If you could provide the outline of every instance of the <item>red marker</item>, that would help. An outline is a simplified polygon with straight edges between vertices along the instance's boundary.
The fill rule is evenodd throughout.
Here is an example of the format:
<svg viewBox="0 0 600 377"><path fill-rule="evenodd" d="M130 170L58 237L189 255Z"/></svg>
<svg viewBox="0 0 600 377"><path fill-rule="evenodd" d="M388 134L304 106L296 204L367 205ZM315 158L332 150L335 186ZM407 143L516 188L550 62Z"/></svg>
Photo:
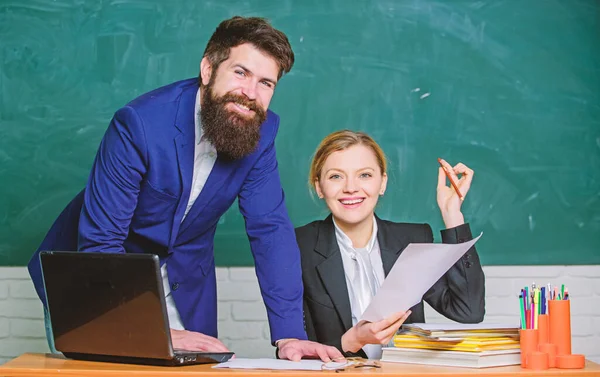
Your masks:
<svg viewBox="0 0 600 377"><path fill-rule="evenodd" d="M442 164L442 159L438 157L438 161L448 179L458 195L461 201L464 201L464 198L457 185L452 177L450 173L447 169L445 165Z"/></svg>

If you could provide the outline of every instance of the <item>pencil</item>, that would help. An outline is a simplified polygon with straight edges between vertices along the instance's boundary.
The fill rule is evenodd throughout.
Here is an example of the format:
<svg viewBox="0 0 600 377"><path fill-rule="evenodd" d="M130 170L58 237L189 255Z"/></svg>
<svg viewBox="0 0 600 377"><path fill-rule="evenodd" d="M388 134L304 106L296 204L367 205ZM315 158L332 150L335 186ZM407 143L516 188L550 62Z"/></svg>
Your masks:
<svg viewBox="0 0 600 377"><path fill-rule="evenodd" d="M450 173L445 166L445 165L442 164L441 158L438 158L438 162L444 171L445 174L449 180L454 189L462 202L463 200L464 202L464 198L462 194L458 188L454 180L451 176Z"/></svg>

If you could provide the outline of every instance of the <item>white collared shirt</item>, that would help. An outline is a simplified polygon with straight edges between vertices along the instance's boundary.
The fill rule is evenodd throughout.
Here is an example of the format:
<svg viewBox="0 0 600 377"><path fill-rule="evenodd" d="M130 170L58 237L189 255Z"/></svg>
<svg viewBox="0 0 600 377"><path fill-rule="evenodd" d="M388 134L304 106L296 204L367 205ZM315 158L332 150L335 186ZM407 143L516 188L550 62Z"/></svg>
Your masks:
<svg viewBox="0 0 600 377"><path fill-rule="evenodd" d="M374 216L373 219L373 229L371 237L367 244L364 248L355 248L351 240L339 227L333 219L336 238L341 253L345 276L352 313L352 325L356 325L385 278L379 245L377 238L378 227ZM382 345L373 344L371 345L366 345L362 348L370 359L381 359Z"/></svg>
<svg viewBox="0 0 600 377"><path fill-rule="evenodd" d="M196 95L195 110L195 154L192 183L190 195L184 215L181 221L183 221L195 202L207 181L217 159L217 152L214 146L207 140L203 136L202 126L199 112L201 95L199 88ZM168 316L170 328L178 330L185 330L171 293L166 264L165 262L161 268L162 281L165 294Z"/></svg>

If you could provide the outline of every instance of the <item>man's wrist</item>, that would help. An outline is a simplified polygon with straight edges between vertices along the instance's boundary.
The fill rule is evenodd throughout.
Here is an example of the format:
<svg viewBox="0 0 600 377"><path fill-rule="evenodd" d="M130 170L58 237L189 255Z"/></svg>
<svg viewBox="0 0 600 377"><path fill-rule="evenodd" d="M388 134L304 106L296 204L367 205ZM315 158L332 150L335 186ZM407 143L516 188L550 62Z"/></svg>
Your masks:
<svg viewBox="0 0 600 377"><path fill-rule="evenodd" d="M290 341L295 340L299 340L295 338L284 338L275 341L275 345L277 348L281 348L282 345Z"/></svg>
<svg viewBox="0 0 600 377"><path fill-rule="evenodd" d="M290 342L288 341L299 340L295 338L284 338L282 339L277 340L274 342L276 349L276 358L278 359L280 358L279 353L279 352L281 348L284 344Z"/></svg>

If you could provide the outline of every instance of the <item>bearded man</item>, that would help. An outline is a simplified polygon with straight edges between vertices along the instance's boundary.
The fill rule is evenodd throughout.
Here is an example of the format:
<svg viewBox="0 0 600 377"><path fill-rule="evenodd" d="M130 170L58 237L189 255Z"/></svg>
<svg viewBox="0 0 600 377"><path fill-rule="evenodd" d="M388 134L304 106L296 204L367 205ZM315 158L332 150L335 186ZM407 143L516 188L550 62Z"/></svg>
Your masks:
<svg viewBox="0 0 600 377"><path fill-rule="evenodd" d="M208 43L201 63L199 78L177 82L140 96L116 112L102 140L85 189L73 199L55 222L28 266L36 290L45 307L46 302L38 255L40 250L77 250L85 252L154 253L160 256L173 348L194 351L227 351L226 346L217 339L217 309L214 255L214 236L218 220L237 198L244 218L270 326L272 343L278 345L278 356L296 360L302 357L319 357L325 361L342 356L335 348L308 341L303 325L303 294L299 254L293 227L288 217L278 172L274 141L279 125L279 117L268 109L278 80L293 67L294 56L287 37L262 18L233 17L218 26ZM51 328L47 325L47 334L52 349Z"/></svg>

